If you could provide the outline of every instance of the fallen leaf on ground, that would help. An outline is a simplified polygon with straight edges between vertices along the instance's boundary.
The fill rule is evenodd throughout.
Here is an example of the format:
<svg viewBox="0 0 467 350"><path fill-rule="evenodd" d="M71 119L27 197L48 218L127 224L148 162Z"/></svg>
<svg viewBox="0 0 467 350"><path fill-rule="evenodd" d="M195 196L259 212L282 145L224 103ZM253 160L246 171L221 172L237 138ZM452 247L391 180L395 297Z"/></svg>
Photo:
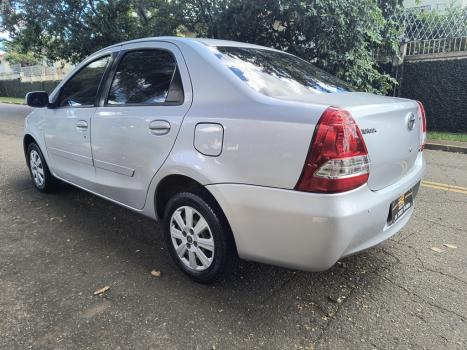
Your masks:
<svg viewBox="0 0 467 350"><path fill-rule="evenodd" d="M442 245L444 246L451 249L457 249L457 246L452 244L451 244L446 243Z"/></svg>
<svg viewBox="0 0 467 350"><path fill-rule="evenodd" d="M151 273L151 275L155 277L159 277L161 276L161 272L157 270L152 270Z"/></svg>
<svg viewBox="0 0 467 350"><path fill-rule="evenodd" d="M102 288L95 291L94 294L95 295L99 295L104 293L110 289L110 286L106 286Z"/></svg>
<svg viewBox="0 0 467 350"><path fill-rule="evenodd" d="M441 249L437 247L431 247L431 251L432 250L436 252L441 253L445 251L446 250Z"/></svg>
<svg viewBox="0 0 467 350"><path fill-rule="evenodd" d="M341 297L337 297L337 298L333 296L328 296L328 300L335 303L341 304L343 300L342 299Z"/></svg>

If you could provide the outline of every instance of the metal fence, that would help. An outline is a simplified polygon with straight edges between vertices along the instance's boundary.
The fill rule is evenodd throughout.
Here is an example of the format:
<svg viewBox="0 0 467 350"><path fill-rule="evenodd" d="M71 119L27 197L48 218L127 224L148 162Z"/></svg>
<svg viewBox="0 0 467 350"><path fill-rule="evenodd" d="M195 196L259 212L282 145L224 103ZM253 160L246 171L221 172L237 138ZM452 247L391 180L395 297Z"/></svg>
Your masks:
<svg viewBox="0 0 467 350"><path fill-rule="evenodd" d="M402 40L402 54L405 56L414 56L427 55L436 56L449 55L453 56L467 54L467 9L453 8L448 8L442 11L427 11L419 8L417 9L408 9L397 15L394 19L401 24Z"/></svg>
<svg viewBox="0 0 467 350"><path fill-rule="evenodd" d="M63 79L68 72L73 68L68 65L61 67L38 65L22 67L19 65L11 65L9 71L0 73L0 80L13 80L18 79L24 82L47 81L55 80L59 80Z"/></svg>
<svg viewBox="0 0 467 350"><path fill-rule="evenodd" d="M452 54L457 53L461 53L465 52L467 55L467 36L462 37L446 38L411 41L406 44L405 53L406 56L424 55Z"/></svg>
<svg viewBox="0 0 467 350"><path fill-rule="evenodd" d="M401 23L405 41L416 41L446 38L457 38L467 36L467 9L453 8L442 11L425 11L418 9L409 9L404 11L396 16L395 20Z"/></svg>

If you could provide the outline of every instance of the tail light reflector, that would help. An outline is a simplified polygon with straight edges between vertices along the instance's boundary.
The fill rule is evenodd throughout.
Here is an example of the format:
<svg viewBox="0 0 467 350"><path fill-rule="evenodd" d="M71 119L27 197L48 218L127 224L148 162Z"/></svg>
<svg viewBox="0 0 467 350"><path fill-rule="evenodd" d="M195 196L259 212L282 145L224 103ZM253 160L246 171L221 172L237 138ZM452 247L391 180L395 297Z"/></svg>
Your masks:
<svg viewBox="0 0 467 350"><path fill-rule="evenodd" d="M426 115L425 110L423 104L419 101L417 101L417 102L419 106L419 113L421 116L421 131L420 129L421 135L420 146L419 151L423 151L426 142L427 136L427 128Z"/></svg>
<svg viewBox="0 0 467 350"><path fill-rule="evenodd" d="M358 187L367 182L369 175L369 162L368 153L361 132L349 112L329 106L321 117L316 128L302 173L295 189L301 191L325 193L337 193L347 191Z"/></svg>

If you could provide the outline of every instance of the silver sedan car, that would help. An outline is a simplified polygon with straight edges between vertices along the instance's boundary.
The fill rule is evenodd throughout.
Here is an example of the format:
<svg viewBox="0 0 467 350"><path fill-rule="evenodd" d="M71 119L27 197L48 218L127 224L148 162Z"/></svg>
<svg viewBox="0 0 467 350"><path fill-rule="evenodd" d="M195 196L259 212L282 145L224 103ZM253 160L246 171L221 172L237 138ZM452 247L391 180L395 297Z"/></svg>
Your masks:
<svg viewBox="0 0 467 350"><path fill-rule="evenodd" d="M27 95L27 103L35 108L25 121L24 150L35 188L44 192L52 191L61 180L164 223L165 241L174 260L181 270L198 282L210 282L218 278L240 258L304 270L317 271L328 269L339 259L375 245L392 236L407 224L425 167L423 152L426 135L426 122L423 106L415 101L358 92L342 81L293 55L265 47L230 41L168 37L158 37L125 42L100 50L83 61L51 93L33 92Z"/></svg>

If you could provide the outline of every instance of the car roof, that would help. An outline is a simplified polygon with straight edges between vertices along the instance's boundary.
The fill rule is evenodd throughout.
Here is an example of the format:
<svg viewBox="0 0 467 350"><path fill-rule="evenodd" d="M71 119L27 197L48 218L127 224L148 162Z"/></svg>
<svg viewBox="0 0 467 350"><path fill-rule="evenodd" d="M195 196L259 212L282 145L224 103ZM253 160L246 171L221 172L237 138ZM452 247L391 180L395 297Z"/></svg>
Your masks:
<svg viewBox="0 0 467 350"><path fill-rule="evenodd" d="M161 36L159 37L149 37L137 39L129 41L123 42L109 46L98 51L102 51L111 48L123 45L143 42L160 41L164 41L174 43L184 43L189 44L200 43L206 46L211 47L221 46L240 47L244 47L261 49L274 50L274 49L258 45L235 41L225 40L219 39L182 37L170 36Z"/></svg>

